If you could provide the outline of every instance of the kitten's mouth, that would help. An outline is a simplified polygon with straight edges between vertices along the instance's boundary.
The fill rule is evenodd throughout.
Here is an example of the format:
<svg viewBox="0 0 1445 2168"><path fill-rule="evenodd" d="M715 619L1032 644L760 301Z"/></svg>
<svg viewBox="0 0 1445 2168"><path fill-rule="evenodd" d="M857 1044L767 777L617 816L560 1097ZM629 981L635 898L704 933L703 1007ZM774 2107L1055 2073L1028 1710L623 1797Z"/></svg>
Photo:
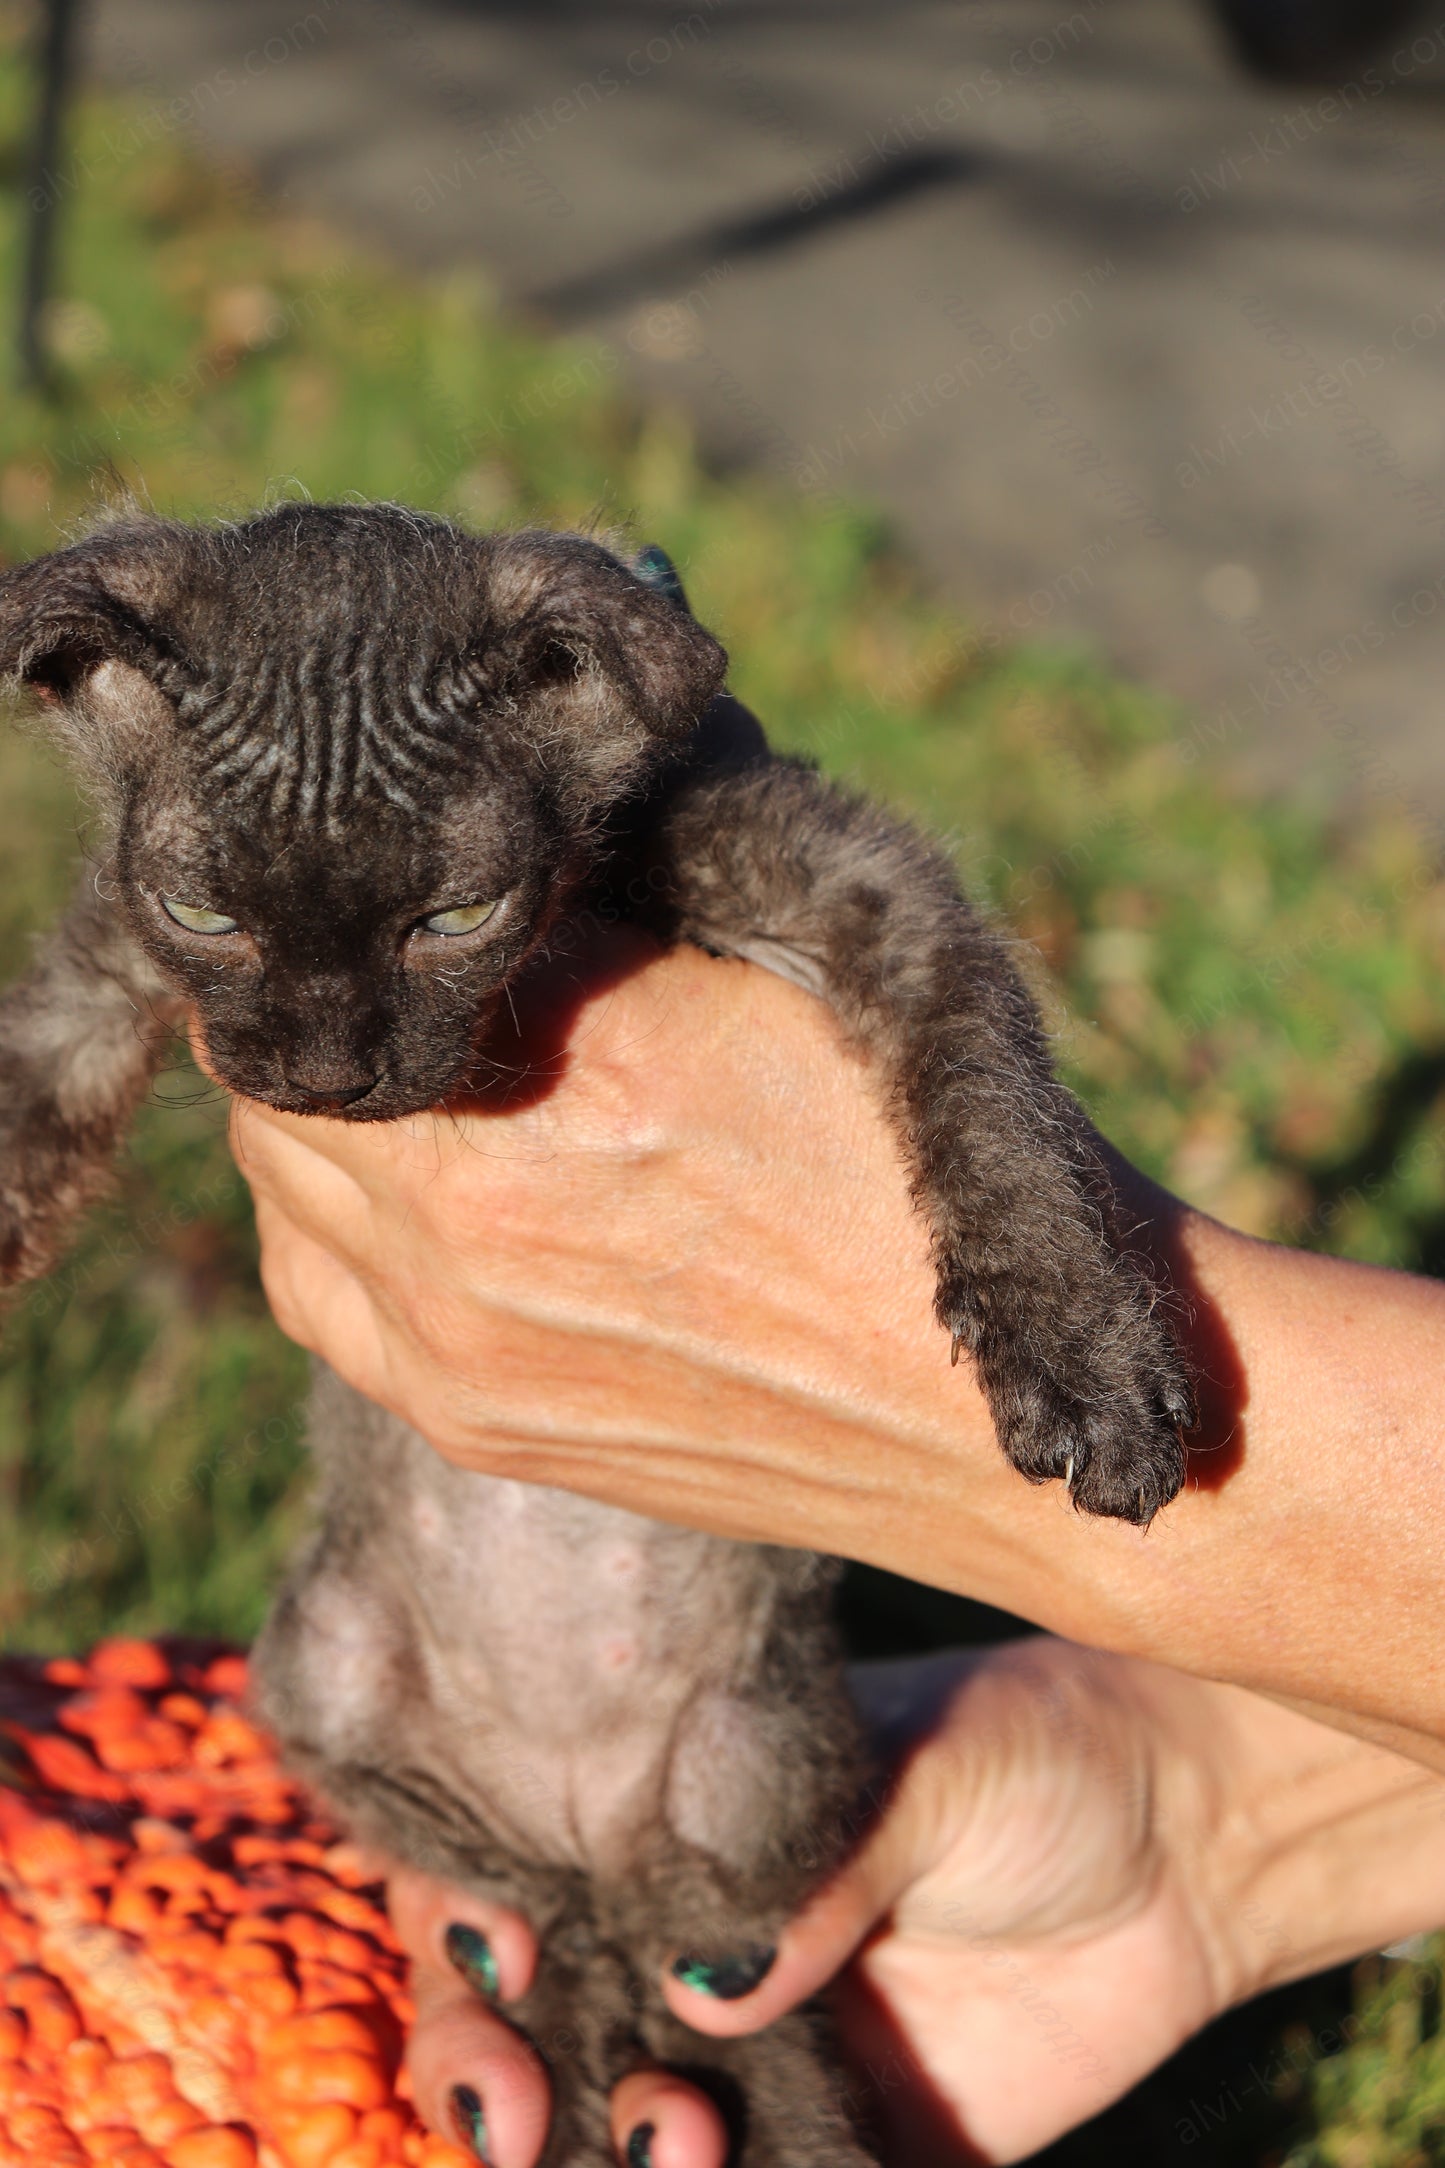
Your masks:
<svg viewBox="0 0 1445 2168"><path fill-rule="evenodd" d="M254 1087L243 1096L256 1097L279 1112L359 1123L377 1123L402 1119L433 1110L447 1097L447 1083L423 1083L409 1087L403 1082L379 1076L366 1083L359 1079L325 1088L299 1085L289 1078L258 1092Z"/></svg>
<svg viewBox="0 0 1445 2168"><path fill-rule="evenodd" d="M471 1073L473 1061L464 1058L449 1070L398 1074L385 1068L372 1071L361 1066L344 1071L288 1075L266 1065L271 1073L258 1075L252 1062L243 1056L228 1058L198 1043L203 1070L226 1091L280 1113L359 1123L378 1123L404 1119L435 1110L446 1102Z"/></svg>
<svg viewBox="0 0 1445 2168"><path fill-rule="evenodd" d="M373 1092L382 1079L375 1074L363 1078L342 1080L313 1085L290 1078L283 1079L286 1092L297 1094L304 1104L312 1105L316 1111L333 1114L346 1110Z"/></svg>

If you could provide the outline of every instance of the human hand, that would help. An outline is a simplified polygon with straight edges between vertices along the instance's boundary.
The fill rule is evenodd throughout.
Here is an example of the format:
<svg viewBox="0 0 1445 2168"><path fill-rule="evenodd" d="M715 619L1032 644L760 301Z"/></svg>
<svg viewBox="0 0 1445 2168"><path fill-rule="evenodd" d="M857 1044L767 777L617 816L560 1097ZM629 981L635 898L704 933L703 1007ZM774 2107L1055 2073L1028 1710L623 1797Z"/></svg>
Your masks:
<svg viewBox="0 0 1445 2168"><path fill-rule="evenodd" d="M1218 2008L1224 1988L1160 1830L1160 1741L1118 1666L1069 1644L1041 1641L989 1653L861 1668L854 1682L898 1777L878 1822L847 1867L786 1930L768 1979L745 2000L723 2005L668 1979L671 2007L703 2033L751 2031L826 1984L852 1958L833 1996L861 2112L880 2129L885 2159L911 2164L1013 2159L1034 2149L1115 2099ZM404 1872L393 1880L393 1919L416 1964L418 2019L410 2052L419 2105L439 2129L455 2131L458 2084L484 2104L488 2158L499 2168L530 2168L543 2143L548 2095L543 2067L503 2021L506 2002L527 1989L537 1956L531 1932L517 1916ZM651 2168L723 2168L723 2127L706 2099L669 2074L637 2072L616 2089L612 2129L621 2161L636 2129L651 2127ZM486 1935L499 1994L489 2010L447 1958L447 1936L460 1922Z"/></svg>
<svg viewBox="0 0 1445 2168"><path fill-rule="evenodd" d="M1428 1923L1445 1910L1437 1834L1445 1787L1412 1764L1233 1689L1042 1638L981 1654L866 1667L854 1675L895 1783L883 1811L847 1866L785 1930L771 1971L748 1998L714 2002L668 1977L667 1998L699 2033L734 2034L758 2028L840 1975L829 1992L851 2065L853 2100L876 2131L884 2161L913 2168L1028 2155L1125 2093L1173 2049L1235 1999ZM517 1916L407 1872L393 1880L393 1917L415 1963L419 2012L410 2054L420 2110L441 2130L456 2132L455 2088L484 2116L493 2168L532 2168L546 2135L548 2084L543 2065L505 2023L506 2003L526 1990L537 1958L531 1930ZM671 2073L634 2071L616 2088L611 2128L619 2159L631 2168L722 2168L726 2139L714 2108ZM466 1926L485 1937L494 1969L485 1979L474 1947L454 1933ZM472 1950L470 1972L447 1956Z"/></svg>
<svg viewBox="0 0 1445 2168"><path fill-rule="evenodd" d="M878 1563L901 1565L922 1508L936 1545L940 1485L950 1488L950 1542L978 1563L990 1555L983 1527L1003 1500L1027 1514L1036 1497L1002 1464L982 1396L934 1320L927 1226L913 1209L898 1147L870 1072L843 1047L825 1008L766 972L682 949L663 955L632 930L608 936L581 976L557 974L518 990L522 1035L488 1049L501 1068L492 1094L412 1121L373 1126L288 1117L238 1101L233 1118L234 1152L256 1195L266 1289L283 1330L322 1353L360 1391L405 1417L451 1460L489 1473L583 1490L610 1502L722 1534L857 1554L858 1527L872 1530Z"/></svg>
<svg viewBox="0 0 1445 2168"><path fill-rule="evenodd" d="M236 1104L232 1146L256 1193L266 1286L282 1327L465 1467L573 1489L648 1515L735 1537L829 1550L997 1605L1070 1637L1274 1694L1445 1764L1445 1695L1432 1635L1445 1531L1436 1383L1445 1356L1445 1290L1432 1282L1250 1241L1185 1208L1118 1166L1138 1233L1174 1274L1209 1415L1186 1491L1145 1533L1071 1513L1057 1486L1029 1487L1003 1462L977 1382L934 1320L928 1240L876 1078L845 1047L826 1007L769 973L681 948L660 954L634 929L619 928L572 964L520 988L517 1040L491 1045L497 1084L484 1098L399 1124L350 1124Z"/></svg>

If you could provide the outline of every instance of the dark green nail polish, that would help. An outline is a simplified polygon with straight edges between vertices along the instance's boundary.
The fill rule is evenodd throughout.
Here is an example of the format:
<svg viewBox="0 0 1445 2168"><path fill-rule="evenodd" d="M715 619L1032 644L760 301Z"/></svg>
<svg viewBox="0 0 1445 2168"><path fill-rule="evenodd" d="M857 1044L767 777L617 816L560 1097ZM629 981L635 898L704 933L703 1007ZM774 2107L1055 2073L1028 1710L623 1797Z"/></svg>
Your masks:
<svg viewBox="0 0 1445 2168"><path fill-rule="evenodd" d="M655 2125L650 2122L635 2127L629 2139L626 2152L626 2168L653 2168L651 2142L655 2134Z"/></svg>
<svg viewBox="0 0 1445 2168"><path fill-rule="evenodd" d="M776 1948L752 1948L737 1955L711 1960L692 1954L685 1954L677 1959L672 1966L673 1975L686 1986L721 2000L732 2001L749 1994L763 1979L775 1961Z"/></svg>
<svg viewBox="0 0 1445 2168"><path fill-rule="evenodd" d="M685 592L676 569L666 552L656 545L648 545L640 551L634 561L633 569L638 578L684 610L689 608Z"/></svg>
<svg viewBox="0 0 1445 2168"><path fill-rule="evenodd" d="M452 1923L447 1927L444 1938L445 1951L449 1960L471 1988L486 1999L495 2001L499 1994L499 1978L497 1966L489 1941L479 1930L463 1923Z"/></svg>
<svg viewBox="0 0 1445 2168"><path fill-rule="evenodd" d="M481 2099L472 2086L458 2085L452 2089L450 2100L454 2124L461 2141L484 2164L488 2162L486 2124Z"/></svg>

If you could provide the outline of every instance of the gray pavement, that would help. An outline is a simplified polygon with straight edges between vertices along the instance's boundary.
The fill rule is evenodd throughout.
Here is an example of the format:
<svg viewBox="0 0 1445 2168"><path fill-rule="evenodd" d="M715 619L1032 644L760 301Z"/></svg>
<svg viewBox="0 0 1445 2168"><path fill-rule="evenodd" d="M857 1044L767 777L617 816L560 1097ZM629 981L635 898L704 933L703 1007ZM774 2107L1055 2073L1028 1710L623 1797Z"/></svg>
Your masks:
<svg viewBox="0 0 1445 2168"><path fill-rule="evenodd" d="M858 493L880 502L938 591L1001 630L1086 642L1192 705L1180 731L1265 781L1335 779L1351 797L1399 798L1430 820L1445 812L1445 397L1445 0L1342 92L1258 87L1229 66L1191 0L995 0L980 6L913 0L498 0L94 0L91 60L109 78L182 92L197 129L295 202L326 211L415 266L481 265L508 299L543 320L606 335L639 381L690 407L716 455L771 466L825 503Z"/></svg>

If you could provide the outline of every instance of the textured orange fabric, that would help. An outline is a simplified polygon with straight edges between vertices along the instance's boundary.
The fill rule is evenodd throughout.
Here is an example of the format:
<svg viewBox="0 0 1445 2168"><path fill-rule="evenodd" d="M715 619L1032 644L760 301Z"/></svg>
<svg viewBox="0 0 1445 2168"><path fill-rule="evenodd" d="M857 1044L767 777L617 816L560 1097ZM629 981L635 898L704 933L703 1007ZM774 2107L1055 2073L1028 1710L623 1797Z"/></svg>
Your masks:
<svg viewBox="0 0 1445 2168"><path fill-rule="evenodd" d="M244 1716L245 1659L201 1644L111 1639L82 1659L4 1658L0 1673L0 2168L463 2168L471 2156L419 2128L398 2063L409 2008L404 1963L361 1862L278 1765L271 1744Z"/></svg>

